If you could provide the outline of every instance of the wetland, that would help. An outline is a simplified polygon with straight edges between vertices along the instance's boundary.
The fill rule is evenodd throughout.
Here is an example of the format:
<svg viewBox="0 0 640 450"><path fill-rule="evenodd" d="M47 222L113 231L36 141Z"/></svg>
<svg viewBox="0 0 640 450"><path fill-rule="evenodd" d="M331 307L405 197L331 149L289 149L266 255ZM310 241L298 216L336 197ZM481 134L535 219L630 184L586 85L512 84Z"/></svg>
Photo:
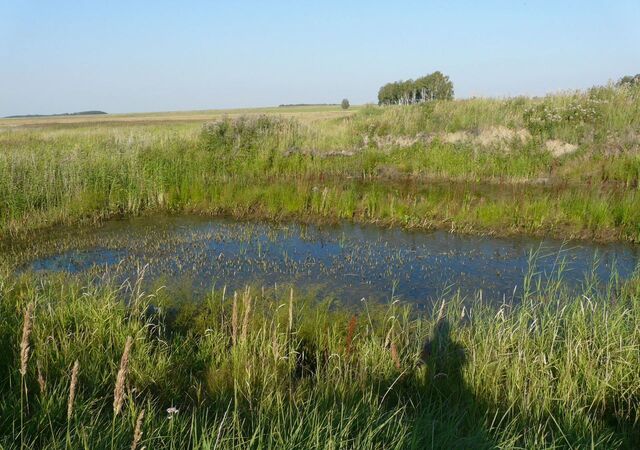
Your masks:
<svg viewBox="0 0 640 450"><path fill-rule="evenodd" d="M142 217L107 221L98 226L58 227L24 241L5 246L6 254L13 254L20 272L91 274L120 282L134 279L143 268L147 285L158 287L162 285L202 296L215 287L238 291L247 285L270 288L279 285L291 285L303 292L312 292L315 297L358 300L363 298L383 302L392 298L422 306L430 304L443 296L458 293L466 299L480 295L493 304L520 300L527 283L538 282L545 284L559 280L575 290L589 282L602 286L615 279L626 280L632 276L640 258L640 246L629 243L597 243L586 241L566 241L522 236L500 237L469 235L439 231L424 232L347 223L323 226L214 218L191 215L153 215Z"/></svg>

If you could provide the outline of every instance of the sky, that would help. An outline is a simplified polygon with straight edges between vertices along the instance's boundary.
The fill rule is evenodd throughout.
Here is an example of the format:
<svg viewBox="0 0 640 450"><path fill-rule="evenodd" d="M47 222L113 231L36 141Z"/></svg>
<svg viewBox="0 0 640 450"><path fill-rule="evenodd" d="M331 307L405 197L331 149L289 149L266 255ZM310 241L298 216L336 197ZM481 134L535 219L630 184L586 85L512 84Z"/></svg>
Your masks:
<svg viewBox="0 0 640 450"><path fill-rule="evenodd" d="M0 0L0 116L15 114L46 114L98 109L113 113L270 106L288 103L337 103L347 97L353 105L376 101L378 88L386 82L418 77L439 70L450 76L454 84L456 97L534 95L586 88L620 78L624 75L640 73L640 0L438 1L241 1L124 1Z"/></svg>

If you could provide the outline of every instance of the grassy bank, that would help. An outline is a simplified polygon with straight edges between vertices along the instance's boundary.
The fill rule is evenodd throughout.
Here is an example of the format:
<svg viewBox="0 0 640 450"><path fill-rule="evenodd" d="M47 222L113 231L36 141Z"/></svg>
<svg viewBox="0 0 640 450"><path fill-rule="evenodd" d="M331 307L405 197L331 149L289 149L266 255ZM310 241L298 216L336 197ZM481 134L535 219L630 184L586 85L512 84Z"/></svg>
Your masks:
<svg viewBox="0 0 640 450"><path fill-rule="evenodd" d="M286 288L275 291L212 292L200 308L183 307L178 315L165 307L149 309L149 305L166 305L162 290L150 296L136 288L97 287L77 279L51 278L41 282L4 274L0 280L0 445L4 448L129 448L135 440L138 448L487 448L632 448L638 442L640 395L640 321L637 312L640 284L636 279L599 294L586 285L583 295L571 296L554 283L540 290L532 283L522 305L489 308L477 300L463 308L459 297L448 298L427 316L417 316L395 302L383 307L365 306L349 311L311 302Z"/></svg>
<svg viewBox="0 0 640 450"><path fill-rule="evenodd" d="M585 92L535 99L520 98L503 100L474 99L406 107L366 107L348 115L328 108L317 110L285 108L237 117L210 116L218 121L203 128L201 115L167 116L160 123L142 118L111 118L112 122L54 123L0 122L0 234L6 235L50 224L155 210L188 211L279 219L290 218L319 221L346 219L413 227L439 227L485 233L526 233L601 239L640 240L640 203L637 198L640 175L640 105L638 89L606 87Z"/></svg>

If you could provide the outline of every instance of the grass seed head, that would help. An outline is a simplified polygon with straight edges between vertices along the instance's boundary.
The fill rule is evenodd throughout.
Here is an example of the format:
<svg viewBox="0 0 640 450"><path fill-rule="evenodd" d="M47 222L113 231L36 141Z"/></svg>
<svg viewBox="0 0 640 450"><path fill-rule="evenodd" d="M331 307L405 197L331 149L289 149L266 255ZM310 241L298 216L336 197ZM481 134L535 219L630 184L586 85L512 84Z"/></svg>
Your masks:
<svg viewBox="0 0 640 450"><path fill-rule="evenodd" d="M37 361L37 379L41 395L44 395L46 391L46 381L42 372L41 365L39 361Z"/></svg>
<svg viewBox="0 0 640 450"><path fill-rule="evenodd" d="M351 317L348 327L346 339L346 355L348 356L351 354L353 338L356 330L357 323L357 319L355 315Z"/></svg>
<svg viewBox="0 0 640 450"><path fill-rule="evenodd" d="M73 414L74 403L75 399L78 380L79 362L77 359L74 363L71 374L71 378L67 409L67 419L70 420Z"/></svg>
<svg viewBox="0 0 640 450"><path fill-rule="evenodd" d="M22 376L25 376L27 372L28 362L30 351L30 337L33 325L33 316L35 305L32 301L28 305L24 313L22 337L20 348L20 372Z"/></svg>
<svg viewBox="0 0 640 450"><path fill-rule="evenodd" d="M128 336L125 344L125 348L122 356L114 390L114 404L113 402L114 414L116 416L120 413L124 400L125 382L128 369L130 353L133 341L132 337Z"/></svg>
<svg viewBox="0 0 640 450"><path fill-rule="evenodd" d="M132 445L131 446L131 450L136 450L137 447L142 437L143 432L142 431L142 425L144 417L145 411L146 410L142 409L137 419L133 437Z"/></svg>
<svg viewBox="0 0 640 450"><path fill-rule="evenodd" d="M232 344L235 346L237 342L238 326L238 305L237 292L234 292L233 302L232 309Z"/></svg>

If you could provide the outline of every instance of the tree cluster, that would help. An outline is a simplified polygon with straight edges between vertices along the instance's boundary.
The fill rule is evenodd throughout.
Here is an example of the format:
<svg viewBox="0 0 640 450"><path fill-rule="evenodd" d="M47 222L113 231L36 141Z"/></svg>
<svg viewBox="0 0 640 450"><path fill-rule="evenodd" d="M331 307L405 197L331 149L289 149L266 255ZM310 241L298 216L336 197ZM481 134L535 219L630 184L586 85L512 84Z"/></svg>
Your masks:
<svg viewBox="0 0 640 450"><path fill-rule="evenodd" d="M625 76L620 79L617 83L618 86L632 85L636 85L640 84L640 74L637 74L633 76Z"/></svg>
<svg viewBox="0 0 640 450"><path fill-rule="evenodd" d="M453 99L454 92L453 85L448 76L444 75L439 70L428 75L412 80L400 81L388 83L381 87L378 93L378 103L381 105L399 105L415 104L435 100L448 100Z"/></svg>

